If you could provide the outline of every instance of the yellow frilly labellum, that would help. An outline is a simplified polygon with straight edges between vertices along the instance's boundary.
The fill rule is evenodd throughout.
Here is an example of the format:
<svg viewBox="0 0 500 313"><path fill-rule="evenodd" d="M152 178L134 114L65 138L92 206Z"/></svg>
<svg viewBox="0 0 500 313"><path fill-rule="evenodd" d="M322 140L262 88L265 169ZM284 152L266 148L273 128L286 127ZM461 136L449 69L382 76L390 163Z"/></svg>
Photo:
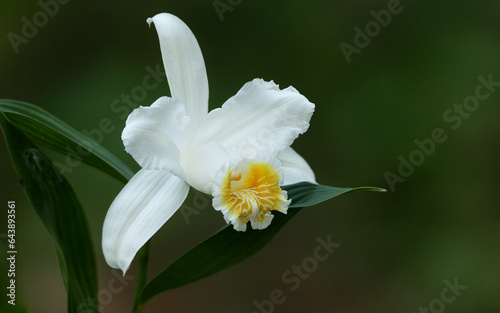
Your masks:
<svg viewBox="0 0 500 313"><path fill-rule="evenodd" d="M235 230L240 231L245 231L249 220L253 229L264 229L271 223L273 216L270 211L275 210L280 212L286 214L290 200L287 200L287 191L281 190L280 185L282 178L281 167L278 161L274 160L269 161L265 160L255 160L244 159L235 166L224 167L218 176L219 178L215 185L213 192L214 197L213 201L213 205L215 209L222 212L227 223L232 223Z"/></svg>

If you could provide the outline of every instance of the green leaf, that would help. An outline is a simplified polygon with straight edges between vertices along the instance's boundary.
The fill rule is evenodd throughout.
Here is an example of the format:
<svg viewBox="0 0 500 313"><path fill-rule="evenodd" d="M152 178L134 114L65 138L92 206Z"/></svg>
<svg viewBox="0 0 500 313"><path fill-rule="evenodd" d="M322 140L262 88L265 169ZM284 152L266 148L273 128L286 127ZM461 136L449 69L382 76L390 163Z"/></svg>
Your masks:
<svg viewBox="0 0 500 313"><path fill-rule="evenodd" d="M62 273L68 293L68 312L78 312L80 306L91 301L96 301L97 293L97 277L95 255L86 219L80 204L70 185L60 174L50 161L24 134L11 124L4 114L0 112L0 122L15 169L19 176L27 196L55 242Z"/></svg>
<svg viewBox="0 0 500 313"><path fill-rule="evenodd" d="M313 205L352 191L384 191L383 189L370 187L350 188L338 188L307 183L299 183L294 185L284 186L283 189L287 190L289 199L293 200L287 214L275 213L272 223L265 230L257 230L249 229L245 232L236 232L231 225L227 225L210 237L191 249L168 266L147 284L141 294L141 300L143 304L157 294L164 291L183 286L214 274L239 263L250 257L265 247L284 225L304 207Z"/></svg>
<svg viewBox="0 0 500 313"><path fill-rule="evenodd" d="M381 188L373 187L342 188L306 183L300 183L282 187L287 191L289 199L292 199L290 207L294 208L301 207L306 207L318 204L332 198L349 192L360 191L364 191L385 192L386 190Z"/></svg>
<svg viewBox="0 0 500 313"><path fill-rule="evenodd" d="M0 99L0 110L16 128L27 136L36 143L49 147L65 155L66 155L66 164L60 164L60 169L62 173L72 171L72 168L81 161L98 169L125 183L131 178L134 174L122 161L94 141L79 132L61 120L44 110L34 105L24 102L13 100Z"/></svg>

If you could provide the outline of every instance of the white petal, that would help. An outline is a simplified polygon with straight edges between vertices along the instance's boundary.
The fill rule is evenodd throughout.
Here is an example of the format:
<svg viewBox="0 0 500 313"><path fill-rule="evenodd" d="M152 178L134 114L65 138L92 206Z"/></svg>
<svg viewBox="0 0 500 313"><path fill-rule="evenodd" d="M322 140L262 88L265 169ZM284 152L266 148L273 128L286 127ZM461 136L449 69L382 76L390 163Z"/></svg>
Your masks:
<svg viewBox="0 0 500 313"><path fill-rule="evenodd" d="M280 152L277 156L281 163L283 169L284 175L284 180L283 184L286 185L294 184L300 182L308 182L316 184L315 175L313 171L305 160L296 152L292 148L288 148Z"/></svg>
<svg viewBox="0 0 500 313"><path fill-rule="evenodd" d="M137 252L177 210L184 201L189 191L189 185L181 179L165 171L141 169L122 190L111 205L106 216L103 227L102 247L106 261L112 268L119 268L125 273Z"/></svg>
<svg viewBox="0 0 500 313"><path fill-rule="evenodd" d="M204 62L200 47L194 35L185 23L175 16L167 13L161 13L147 20L149 24L154 23L158 33L163 61L172 97L180 99L186 105L187 113L194 121L198 121L206 115L208 110L208 81Z"/></svg>
<svg viewBox="0 0 500 313"><path fill-rule="evenodd" d="M122 139L124 143L126 151L131 154L141 167L149 169L156 169L169 171L175 175L185 179L185 174L180 164L181 152L186 143L186 130L189 123L189 118L186 114L184 105L177 99L165 97L161 97L149 107L140 107L134 110L129 116L122 134Z"/></svg>
<svg viewBox="0 0 500 313"><path fill-rule="evenodd" d="M201 123L192 141L192 145L200 145L207 142L213 141L237 148L242 157L250 158L265 155L272 155L289 147L297 136L305 132L309 126L309 122L314 110L314 105L292 87L282 90L273 82L266 82L260 79L256 79L244 85L238 93L227 101L221 108L211 111Z"/></svg>

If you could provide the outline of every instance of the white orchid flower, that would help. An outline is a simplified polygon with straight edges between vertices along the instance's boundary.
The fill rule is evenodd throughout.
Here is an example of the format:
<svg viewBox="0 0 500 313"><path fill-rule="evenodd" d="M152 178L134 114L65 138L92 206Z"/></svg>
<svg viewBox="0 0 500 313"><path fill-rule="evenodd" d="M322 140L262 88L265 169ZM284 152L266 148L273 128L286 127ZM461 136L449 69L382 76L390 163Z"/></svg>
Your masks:
<svg viewBox="0 0 500 313"><path fill-rule="evenodd" d="M265 229L271 222L273 216L269 211L276 210L286 214L290 200L280 186L304 181L315 182L314 173L304 159L289 147L295 138L307 130L315 106L291 86L282 90L273 82L256 79L245 84L237 94L225 102L222 107L208 113L208 83L204 61L197 40L189 28L177 17L164 12L146 20L149 24L154 23L158 33L164 65L172 97L161 97L149 107L139 107L128 116L122 137L126 151L131 154L142 168L127 184L112 203L104 221L102 247L107 263L114 268L119 268L125 273L137 252L179 208L187 197L190 186L202 192L213 196L213 207L222 212L227 223L232 223L236 231L245 231L249 220L253 229Z"/></svg>

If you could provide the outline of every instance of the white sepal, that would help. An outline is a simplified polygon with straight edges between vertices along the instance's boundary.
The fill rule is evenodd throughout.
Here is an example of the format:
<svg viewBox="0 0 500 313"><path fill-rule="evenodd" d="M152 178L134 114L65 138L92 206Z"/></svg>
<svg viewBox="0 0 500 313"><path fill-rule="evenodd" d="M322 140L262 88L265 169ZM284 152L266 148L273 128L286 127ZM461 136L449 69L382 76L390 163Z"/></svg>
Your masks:
<svg viewBox="0 0 500 313"><path fill-rule="evenodd" d="M172 97L180 99L186 106L188 116L194 121L199 121L208 113L208 82L205 65L201 50L194 35L187 25L177 17L168 13L160 13L146 21L150 24L153 22L158 33L162 57Z"/></svg>
<svg viewBox="0 0 500 313"><path fill-rule="evenodd" d="M112 203L108 211L103 225L102 246L106 261L112 268L120 268L125 274L137 252L179 208L187 196L189 189L189 185L181 179L165 171L142 169L129 181Z"/></svg>

